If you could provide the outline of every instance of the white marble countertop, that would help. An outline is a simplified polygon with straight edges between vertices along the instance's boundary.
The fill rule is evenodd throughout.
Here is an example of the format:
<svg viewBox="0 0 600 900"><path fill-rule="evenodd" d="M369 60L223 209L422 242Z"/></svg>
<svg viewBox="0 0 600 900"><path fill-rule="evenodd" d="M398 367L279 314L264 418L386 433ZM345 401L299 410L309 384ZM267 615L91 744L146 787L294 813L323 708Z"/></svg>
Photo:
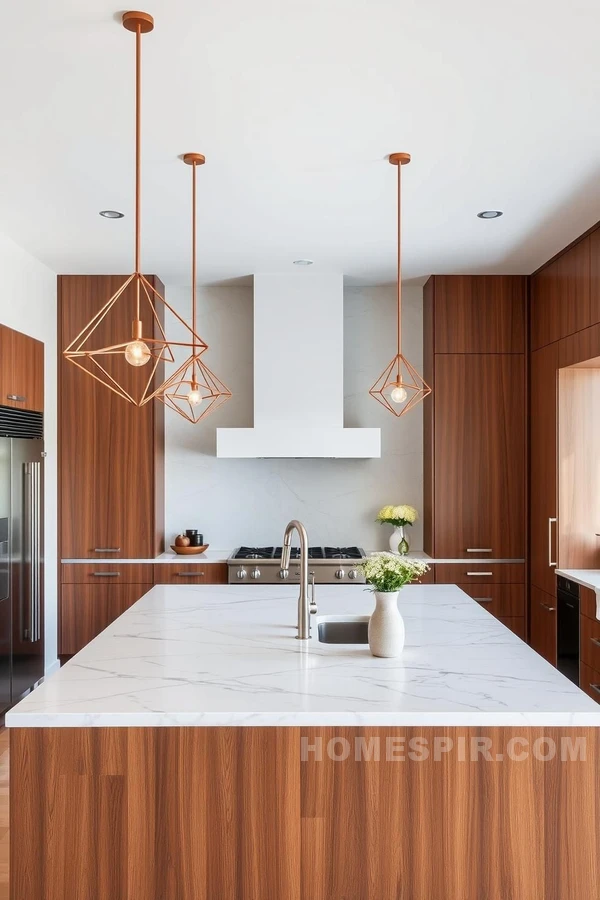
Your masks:
<svg viewBox="0 0 600 900"><path fill-rule="evenodd" d="M452 585L409 586L401 592L400 607L406 623L406 646L400 659L376 659L365 646L319 644L313 618L313 636L307 643L296 640L297 586L155 586L83 650L5 716L8 727L169 726L305 726L314 725L479 726L569 726L600 725L600 707L459 588ZM318 586L319 615L370 614L374 602L362 585Z"/></svg>
<svg viewBox="0 0 600 900"><path fill-rule="evenodd" d="M581 585L587 587L596 592L596 618L600 619L600 570L596 569L560 569L556 568L556 573Z"/></svg>
<svg viewBox="0 0 600 900"><path fill-rule="evenodd" d="M204 553L195 555L179 555L172 551L167 551L154 558L129 558L125 559L112 557L113 558L75 559L62 559L60 563L67 564L115 563L122 564L160 564L181 562L183 558L186 565L197 563L225 563L233 551L233 547L227 550L212 549L210 546Z"/></svg>
<svg viewBox="0 0 600 900"><path fill-rule="evenodd" d="M169 550L154 558L131 558L123 559L114 557L93 559L65 558L60 561L64 564L116 563L124 564L161 563L171 563L180 561L182 557ZM423 551L412 551L407 554L408 559L423 560L430 564L439 564L450 563L455 564L468 562L476 564L487 563L524 563L524 559L496 559L486 558L462 559L431 558ZM197 555L186 555L185 560L186 564L201 563L219 563L226 562L233 552L234 548L226 550L213 549L209 547L205 553ZM389 550L370 550L364 552L367 554L389 552Z"/></svg>

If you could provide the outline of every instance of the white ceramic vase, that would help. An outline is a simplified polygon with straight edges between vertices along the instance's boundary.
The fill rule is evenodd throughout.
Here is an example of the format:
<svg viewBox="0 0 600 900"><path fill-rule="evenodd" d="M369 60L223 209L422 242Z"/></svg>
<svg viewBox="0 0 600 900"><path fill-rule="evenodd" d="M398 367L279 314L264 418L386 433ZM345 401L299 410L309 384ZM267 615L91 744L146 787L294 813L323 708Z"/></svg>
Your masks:
<svg viewBox="0 0 600 900"><path fill-rule="evenodd" d="M409 550L409 545L405 533L404 526L395 526L392 534L390 537L389 544L391 552L398 554L405 555Z"/></svg>
<svg viewBox="0 0 600 900"><path fill-rule="evenodd" d="M380 592L374 591L375 608L369 621L368 630L369 647L373 656L387 658L392 658L400 656L403 650L405 639L405 628L403 619L398 608L398 601L399 591L391 592Z"/></svg>

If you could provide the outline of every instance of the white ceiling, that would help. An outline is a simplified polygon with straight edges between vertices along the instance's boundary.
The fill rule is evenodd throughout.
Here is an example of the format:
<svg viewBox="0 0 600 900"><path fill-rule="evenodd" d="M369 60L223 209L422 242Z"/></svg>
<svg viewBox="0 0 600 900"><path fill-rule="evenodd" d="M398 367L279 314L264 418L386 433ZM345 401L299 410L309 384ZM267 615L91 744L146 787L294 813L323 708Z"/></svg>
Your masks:
<svg viewBox="0 0 600 900"><path fill-rule="evenodd" d="M205 282L243 277L255 271L284 271L297 257L312 257L318 266L370 284L395 278L395 171L384 160L389 151L408 150L414 161L404 171L404 277L411 280L435 272L529 272L600 218L600 73L598 62L600 4L595 0L503 0L252 0L153 0L146 9L156 17L156 31L144 38L143 267L171 283L189 281L189 169L176 157L187 150L204 152L208 161L199 178L200 279ZM31 0L3 5L0 38L0 228L57 272L128 272L132 270L133 36L120 27L120 14L108 0ZM505 217L491 222L476 218L477 210L503 208ZM113 222L97 216L101 208L123 209L127 218Z"/></svg>

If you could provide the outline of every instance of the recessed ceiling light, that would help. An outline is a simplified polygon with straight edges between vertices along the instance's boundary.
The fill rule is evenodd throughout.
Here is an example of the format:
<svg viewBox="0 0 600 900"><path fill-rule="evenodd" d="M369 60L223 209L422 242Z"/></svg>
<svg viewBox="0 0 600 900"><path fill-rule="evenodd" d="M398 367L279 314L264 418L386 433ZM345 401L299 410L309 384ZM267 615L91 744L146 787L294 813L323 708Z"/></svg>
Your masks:
<svg viewBox="0 0 600 900"><path fill-rule="evenodd" d="M103 210L99 212L100 216L110 219L117 219L125 217L122 212L115 210Z"/></svg>
<svg viewBox="0 0 600 900"><path fill-rule="evenodd" d="M494 219L499 217L503 215L503 212L499 210L485 210L478 213L477 214L478 217L484 219Z"/></svg>
<svg viewBox="0 0 600 900"><path fill-rule="evenodd" d="M298 259L293 261L293 264L299 266L309 266L313 264L313 260L305 259Z"/></svg>

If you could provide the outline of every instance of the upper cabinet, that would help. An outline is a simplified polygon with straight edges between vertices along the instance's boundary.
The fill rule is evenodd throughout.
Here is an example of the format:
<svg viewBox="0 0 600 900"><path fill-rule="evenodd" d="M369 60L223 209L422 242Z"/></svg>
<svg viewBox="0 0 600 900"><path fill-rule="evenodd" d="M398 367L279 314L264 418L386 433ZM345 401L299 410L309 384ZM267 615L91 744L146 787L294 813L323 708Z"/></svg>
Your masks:
<svg viewBox="0 0 600 900"><path fill-rule="evenodd" d="M164 442L164 405L156 400L139 408L123 399L59 355L59 453L60 550L62 558L152 558L163 549L164 503L163 446ZM123 281L122 276L59 276L59 353L72 341ZM134 289L131 285L123 299L99 329L98 340L107 345L117 343L130 334L134 305ZM125 383L136 375L121 358L113 357L110 365L122 365L119 378ZM148 278L161 293L165 289L153 275ZM146 321L146 333L154 324ZM149 316L148 308L143 308L143 316Z"/></svg>
<svg viewBox="0 0 600 900"><path fill-rule="evenodd" d="M600 322L600 232L594 232L577 243L531 278L531 350L537 349Z"/></svg>
<svg viewBox="0 0 600 900"><path fill-rule="evenodd" d="M433 295L435 313L434 334L434 353L523 353L525 349L525 313L527 290L527 278L523 276L451 276L433 276L427 284Z"/></svg>
<svg viewBox="0 0 600 900"><path fill-rule="evenodd" d="M0 405L43 412L44 406L44 343L4 326L0 326Z"/></svg>
<svg viewBox="0 0 600 900"><path fill-rule="evenodd" d="M424 405L424 541L427 554L452 559L523 559L525 555L525 333L526 279L520 276L432 276L424 287L424 377L434 390Z"/></svg>

